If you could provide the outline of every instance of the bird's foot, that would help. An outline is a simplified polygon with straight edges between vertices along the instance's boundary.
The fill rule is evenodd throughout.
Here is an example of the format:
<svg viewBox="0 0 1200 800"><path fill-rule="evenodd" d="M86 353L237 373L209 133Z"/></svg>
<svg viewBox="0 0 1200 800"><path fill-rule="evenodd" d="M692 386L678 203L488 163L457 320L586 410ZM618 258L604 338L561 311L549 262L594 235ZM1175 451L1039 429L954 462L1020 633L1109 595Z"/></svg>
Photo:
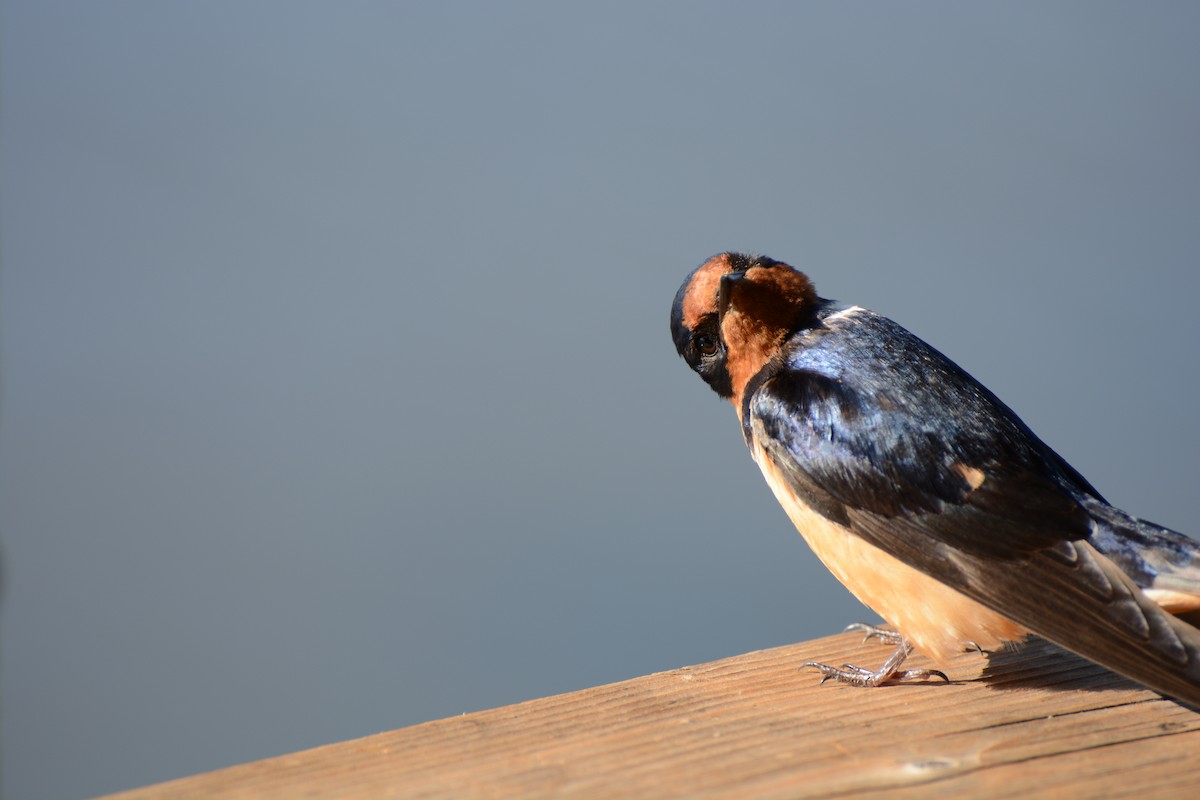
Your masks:
<svg viewBox="0 0 1200 800"><path fill-rule="evenodd" d="M845 628L843 632L860 632L864 633L863 643L872 639L876 639L888 644L899 644L903 641L903 637L899 632L863 623L852 623Z"/></svg>
<svg viewBox="0 0 1200 800"><path fill-rule="evenodd" d="M882 633L895 636L898 643L897 649L884 663L879 670L873 671L850 664L845 664L840 668L817 662L806 662L801 668L814 668L822 674L821 685L830 680L855 686L872 687L894 682L909 681L926 681L937 677L948 683L949 679L942 671L927 669L914 669L904 670L900 668L911 652L913 646L899 635L889 631L881 631ZM871 638L871 634L881 630L870 626L850 626L855 630L869 629L867 638Z"/></svg>
<svg viewBox="0 0 1200 800"><path fill-rule="evenodd" d="M948 683L949 679L942 671L926 669L894 670L889 672L885 670L873 671L850 664L845 664L840 668L816 662L806 662L801 668L813 668L822 673L821 685L830 680L855 686L870 687L902 681L925 681L935 678L939 678Z"/></svg>

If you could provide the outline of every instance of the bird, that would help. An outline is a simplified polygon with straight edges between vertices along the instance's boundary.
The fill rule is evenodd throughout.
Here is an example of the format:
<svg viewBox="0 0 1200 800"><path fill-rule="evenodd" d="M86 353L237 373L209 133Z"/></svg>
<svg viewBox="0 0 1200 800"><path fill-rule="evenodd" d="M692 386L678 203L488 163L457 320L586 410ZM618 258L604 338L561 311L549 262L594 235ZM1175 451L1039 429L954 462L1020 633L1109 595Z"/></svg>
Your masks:
<svg viewBox="0 0 1200 800"><path fill-rule="evenodd" d="M943 670L903 668L914 649L941 666L963 650L993 651L1035 634L1176 700L1200 707L1200 630L1181 618L1200 610L1200 543L1181 533L1142 520L1108 503L1086 479L1045 443L1000 399L945 355L891 319L859 306L842 304L820 297L806 273L768 257L726 251L707 260L688 275L671 304L670 329L679 356L737 413L746 445L776 498L815 554L846 588L891 626L851 625L897 647L879 668L805 662L826 681L869 687L904 681L949 680Z"/></svg>

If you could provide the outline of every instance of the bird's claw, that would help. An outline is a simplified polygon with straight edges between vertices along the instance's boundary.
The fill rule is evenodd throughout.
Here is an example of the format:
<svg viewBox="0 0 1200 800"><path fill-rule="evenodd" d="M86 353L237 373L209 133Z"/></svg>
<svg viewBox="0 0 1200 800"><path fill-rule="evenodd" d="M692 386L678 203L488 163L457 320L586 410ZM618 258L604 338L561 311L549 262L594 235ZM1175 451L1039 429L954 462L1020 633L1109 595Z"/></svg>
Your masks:
<svg viewBox="0 0 1200 800"><path fill-rule="evenodd" d="M888 644L898 644L902 642L903 638L901 634L895 631L863 623L852 623L845 628L843 632L864 632L863 643L872 639L876 639Z"/></svg>

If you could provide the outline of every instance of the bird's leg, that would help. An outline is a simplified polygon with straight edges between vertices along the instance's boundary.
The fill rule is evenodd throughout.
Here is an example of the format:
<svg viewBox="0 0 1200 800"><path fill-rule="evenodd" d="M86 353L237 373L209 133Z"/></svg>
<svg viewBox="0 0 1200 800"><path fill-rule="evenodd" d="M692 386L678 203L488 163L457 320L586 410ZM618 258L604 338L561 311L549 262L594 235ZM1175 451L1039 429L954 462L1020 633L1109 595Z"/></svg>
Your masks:
<svg viewBox="0 0 1200 800"><path fill-rule="evenodd" d="M814 668L823 674L821 684L831 679L839 682L857 686L872 687L887 683L908 680L926 680L937 677L949 683L949 678L939 670L921 669L904 670L899 669L912 651L913 645L899 635L889 631L882 631L889 640L893 634L897 641L897 648L878 670L874 672L851 664L845 664L840 668L816 662L806 662L801 668ZM868 631L868 638L877 630ZM870 626L862 626L854 629L870 628Z"/></svg>

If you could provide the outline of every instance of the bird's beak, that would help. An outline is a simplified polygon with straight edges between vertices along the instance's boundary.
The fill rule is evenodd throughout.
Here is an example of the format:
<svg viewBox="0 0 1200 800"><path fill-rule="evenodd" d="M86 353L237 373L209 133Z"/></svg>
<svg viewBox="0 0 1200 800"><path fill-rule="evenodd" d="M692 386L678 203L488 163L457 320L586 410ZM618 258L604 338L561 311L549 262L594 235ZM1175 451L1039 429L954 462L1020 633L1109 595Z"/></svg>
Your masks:
<svg viewBox="0 0 1200 800"><path fill-rule="evenodd" d="M745 272L732 272L722 275L719 284L717 303L718 320L723 319L731 301L731 296L733 285L745 277Z"/></svg>

